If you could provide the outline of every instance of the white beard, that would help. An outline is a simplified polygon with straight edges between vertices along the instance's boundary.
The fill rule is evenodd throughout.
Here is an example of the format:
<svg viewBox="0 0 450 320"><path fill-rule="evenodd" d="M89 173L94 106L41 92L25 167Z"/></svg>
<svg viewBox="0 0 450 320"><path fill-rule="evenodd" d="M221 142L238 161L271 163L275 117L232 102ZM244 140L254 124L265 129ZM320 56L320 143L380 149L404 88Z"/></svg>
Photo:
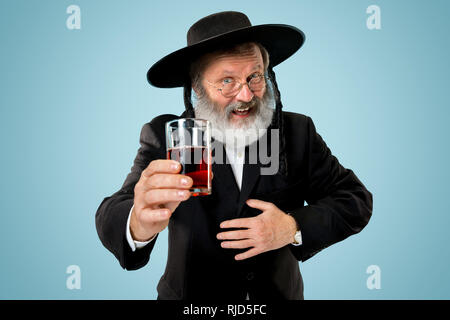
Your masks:
<svg viewBox="0 0 450 320"><path fill-rule="evenodd" d="M257 141L263 136L271 123L274 111L274 99L271 91L268 87L262 99L255 97L249 103L233 103L228 105L221 111L206 95L195 102L195 118L204 119L211 122L212 132L212 137L226 146L240 149ZM247 105L252 106L252 114L245 118L232 122L231 119L232 115L231 112L237 107L241 106L245 107Z"/></svg>

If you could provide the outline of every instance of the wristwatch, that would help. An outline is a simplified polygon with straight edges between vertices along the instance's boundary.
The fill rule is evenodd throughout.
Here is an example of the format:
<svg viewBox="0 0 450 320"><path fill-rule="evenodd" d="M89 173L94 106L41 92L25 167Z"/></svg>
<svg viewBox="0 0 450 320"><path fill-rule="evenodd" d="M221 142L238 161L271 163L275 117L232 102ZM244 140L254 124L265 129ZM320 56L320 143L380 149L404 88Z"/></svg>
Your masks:
<svg viewBox="0 0 450 320"><path fill-rule="evenodd" d="M301 232L299 228L298 224L296 221L297 229L297 230L294 236L294 242L290 243L293 244L291 245L298 246L302 244L302 237ZM288 213L289 215L293 217L294 216L290 213ZM294 219L295 221L295 218Z"/></svg>

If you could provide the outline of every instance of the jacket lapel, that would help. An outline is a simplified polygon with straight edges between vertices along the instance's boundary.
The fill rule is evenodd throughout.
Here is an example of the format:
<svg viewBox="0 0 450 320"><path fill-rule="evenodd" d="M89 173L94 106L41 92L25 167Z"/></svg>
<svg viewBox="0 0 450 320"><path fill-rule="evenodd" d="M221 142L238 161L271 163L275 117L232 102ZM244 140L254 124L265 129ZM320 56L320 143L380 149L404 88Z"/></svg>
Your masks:
<svg viewBox="0 0 450 320"><path fill-rule="evenodd" d="M212 164L213 178L212 182L213 188L213 192L215 191L221 195L227 195L231 199L239 199L239 189L236 182L235 178L230 165L225 163L221 164L214 163Z"/></svg>
<svg viewBox="0 0 450 320"><path fill-rule="evenodd" d="M216 142L215 147L212 151L214 160L212 166L213 175L212 184L212 195L208 197L216 204L220 204L224 207L219 210L218 217L219 221L227 220L236 215L238 203L239 203L240 192L233 172L231 166L227 160L226 162L227 157L225 149L222 144ZM219 148L221 148L221 152L217 153ZM221 159L217 158L224 157Z"/></svg>
<svg viewBox="0 0 450 320"><path fill-rule="evenodd" d="M244 166L243 169L243 173L241 189L240 195L238 203L237 215L241 217L242 210L245 204L245 202L249 197L256 184L259 179L260 175L260 169L261 165L258 159L255 164L249 162L249 148L247 145L245 153L246 153Z"/></svg>

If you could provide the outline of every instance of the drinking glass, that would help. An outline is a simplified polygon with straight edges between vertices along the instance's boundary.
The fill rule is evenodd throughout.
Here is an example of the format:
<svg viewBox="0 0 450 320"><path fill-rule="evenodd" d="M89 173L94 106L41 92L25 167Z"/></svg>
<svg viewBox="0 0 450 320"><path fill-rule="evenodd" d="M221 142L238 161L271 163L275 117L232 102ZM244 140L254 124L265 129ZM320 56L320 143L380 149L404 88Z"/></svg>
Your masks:
<svg viewBox="0 0 450 320"><path fill-rule="evenodd" d="M182 167L180 173L188 176L193 179L193 184L190 190L192 196L203 196L211 194L212 173L211 162L211 126L209 121L195 118L182 118L166 122L166 137L167 159L179 161Z"/></svg>

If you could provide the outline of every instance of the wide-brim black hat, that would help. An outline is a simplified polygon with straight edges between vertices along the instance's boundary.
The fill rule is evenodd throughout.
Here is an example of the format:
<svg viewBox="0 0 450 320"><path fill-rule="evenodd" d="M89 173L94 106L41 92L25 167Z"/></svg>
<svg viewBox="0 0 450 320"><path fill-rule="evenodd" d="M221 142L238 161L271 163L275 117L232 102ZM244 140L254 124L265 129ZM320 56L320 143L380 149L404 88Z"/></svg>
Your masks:
<svg viewBox="0 0 450 320"><path fill-rule="evenodd" d="M166 88L180 87L184 86L189 76L189 68L192 62L203 54L234 44L246 42L258 42L268 51L270 59L270 64L272 67L279 64L291 56L301 47L304 42L305 37L302 31L295 27L289 25L279 24L268 24L252 26L247 16L243 13L231 11L227 11L213 14L203 18L192 25L187 34L187 46L172 53L166 56L154 64L147 72L147 79L150 84L157 87Z"/></svg>

